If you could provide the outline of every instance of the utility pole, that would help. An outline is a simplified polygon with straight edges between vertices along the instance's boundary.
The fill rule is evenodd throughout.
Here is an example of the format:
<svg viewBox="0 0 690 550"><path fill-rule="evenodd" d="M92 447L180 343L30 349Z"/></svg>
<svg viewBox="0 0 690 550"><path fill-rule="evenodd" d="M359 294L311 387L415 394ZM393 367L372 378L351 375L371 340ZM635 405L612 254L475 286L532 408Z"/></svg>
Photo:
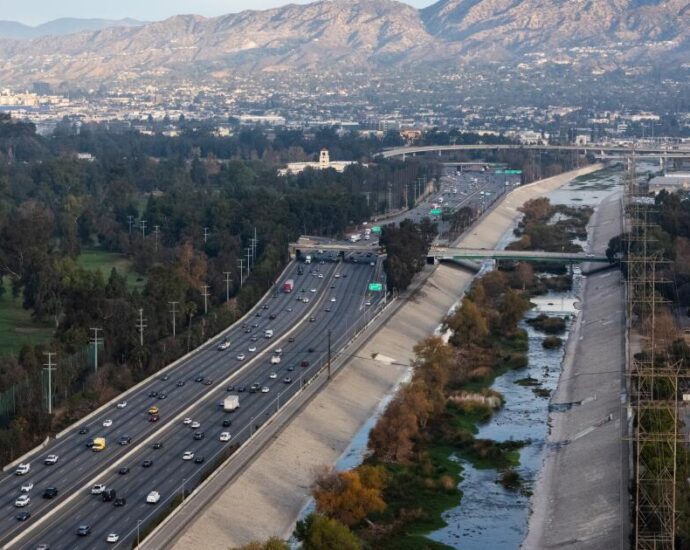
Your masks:
<svg viewBox="0 0 690 550"><path fill-rule="evenodd" d="M130 236L132 233L133 217L132 215L128 215L129 231Z"/></svg>
<svg viewBox="0 0 690 550"><path fill-rule="evenodd" d="M202 295L204 298L204 314L206 315L208 311L208 305L209 289L209 285L203 285L202 288Z"/></svg>
<svg viewBox="0 0 690 550"><path fill-rule="evenodd" d="M251 247L249 247L246 249L247 265L247 274L250 274L251 268L252 267L251 262Z"/></svg>
<svg viewBox="0 0 690 550"><path fill-rule="evenodd" d="M172 302L167 302L171 305L172 323L172 327L173 337L175 340L176 334L176 306L180 303L175 301L174 301Z"/></svg>
<svg viewBox="0 0 690 550"><path fill-rule="evenodd" d="M230 279L231 272L224 272L225 277L226 289L226 302L229 302L230 296L230 287L231 277Z"/></svg>
<svg viewBox="0 0 690 550"><path fill-rule="evenodd" d="M252 251L253 265L257 264L256 263L256 255L258 243L257 232L256 226L254 229L254 236L251 240Z"/></svg>
<svg viewBox="0 0 690 550"><path fill-rule="evenodd" d="M98 345L103 342L103 339L98 337L98 332L104 330L101 328L93 328L93 326L90 330L94 331L94 336L93 334L92 342L94 346L94 372L97 373L98 371Z"/></svg>
<svg viewBox="0 0 690 550"><path fill-rule="evenodd" d="M57 354L54 352L44 352L44 355L47 356L47 363L44 364L45 368L43 369L48 371L48 389L47 393L48 409L48 414L52 414L52 371L56 370L52 361L53 357Z"/></svg>
<svg viewBox="0 0 690 550"><path fill-rule="evenodd" d="M140 223L141 228L142 232L142 239L145 239L145 234L147 222L147 220L141 220Z"/></svg>
<svg viewBox="0 0 690 550"><path fill-rule="evenodd" d="M204 243L206 244L208 239L209 231L209 227L205 227L203 228L204 238Z"/></svg>
<svg viewBox="0 0 690 550"><path fill-rule="evenodd" d="M155 241L155 251L158 252L159 236L159 230L160 226L159 225L155 225L154 227Z"/></svg>
<svg viewBox="0 0 690 550"><path fill-rule="evenodd" d="M328 378L330 381L331 377L331 331L329 328L328 333L328 359L327 363L328 369Z"/></svg>
<svg viewBox="0 0 690 550"><path fill-rule="evenodd" d="M140 344L143 348L144 338L144 329L148 326L145 324L145 320L143 316L143 308L141 308L137 311L139 311L139 318L137 322L136 327L139 331L140 337Z"/></svg>
<svg viewBox="0 0 690 550"><path fill-rule="evenodd" d="M241 258L237 260L239 264L240 269L241 287L242 288L243 288L244 274L244 259Z"/></svg>

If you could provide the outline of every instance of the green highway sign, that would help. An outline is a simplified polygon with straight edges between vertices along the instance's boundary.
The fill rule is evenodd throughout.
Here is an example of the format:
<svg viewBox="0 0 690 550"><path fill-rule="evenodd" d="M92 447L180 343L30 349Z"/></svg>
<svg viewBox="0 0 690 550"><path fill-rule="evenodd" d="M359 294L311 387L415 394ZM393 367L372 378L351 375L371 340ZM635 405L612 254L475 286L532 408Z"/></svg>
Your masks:
<svg viewBox="0 0 690 550"><path fill-rule="evenodd" d="M381 227L379 226L373 226L371 229L372 232L375 233L381 233Z"/></svg>
<svg viewBox="0 0 690 550"><path fill-rule="evenodd" d="M501 169L497 169L496 171L495 169L495 174L503 174L504 172L505 171Z"/></svg>
<svg viewBox="0 0 690 550"><path fill-rule="evenodd" d="M374 292L381 292L383 289L383 285L380 283L370 283L368 286L368 290Z"/></svg>
<svg viewBox="0 0 690 550"><path fill-rule="evenodd" d="M438 216L442 214L442 210L440 209L433 209L430 211L430 215L434 216Z"/></svg>
<svg viewBox="0 0 690 550"><path fill-rule="evenodd" d="M505 174L514 175L520 175L522 174L522 170L505 170L504 172Z"/></svg>

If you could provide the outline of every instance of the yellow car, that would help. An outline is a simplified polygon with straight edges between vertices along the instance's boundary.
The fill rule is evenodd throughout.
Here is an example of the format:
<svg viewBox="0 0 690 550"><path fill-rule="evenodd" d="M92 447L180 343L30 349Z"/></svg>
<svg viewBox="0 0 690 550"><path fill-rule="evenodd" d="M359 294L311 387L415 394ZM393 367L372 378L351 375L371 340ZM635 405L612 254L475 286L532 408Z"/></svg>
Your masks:
<svg viewBox="0 0 690 550"><path fill-rule="evenodd" d="M159 413L159 410L157 406L151 406L148 410L148 414L153 415L155 415Z"/></svg>

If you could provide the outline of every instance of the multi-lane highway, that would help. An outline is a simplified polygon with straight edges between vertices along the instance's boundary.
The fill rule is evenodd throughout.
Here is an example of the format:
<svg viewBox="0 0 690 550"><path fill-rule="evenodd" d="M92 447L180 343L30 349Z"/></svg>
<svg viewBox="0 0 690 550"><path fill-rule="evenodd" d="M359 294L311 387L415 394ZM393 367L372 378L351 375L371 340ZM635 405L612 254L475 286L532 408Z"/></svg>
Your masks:
<svg viewBox="0 0 690 550"><path fill-rule="evenodd" d="M370 262L328 262L309 266L292 264L272 292L263 299L246 319L184 361L165 370L157 380L121 397L128 402L124 409L113 405L87 421L88 434L80 434L78 427L31 458L31 471L23 477L8 472L0 478L0 542L18 548L72 548L128 547L141 531L169 505L176 495L192 490L232 445L241 444L326 363L328 332L332 334L331 348L337 352L377 308L381 295L367 293L368 283L380 280L380 263L373 255ZM23 484L30 481L35 485L29 492L31 517L23 523L14 518L19 510L13 506ZM121 508L89 493L92 485L101 482L127 500ZM240 398L240 409L226 414L220 405L230 385ZM108 445L103 452L92 452L85 443L91 437L105 437ZM281 283L290 277L296 281L293 293L280 292ZM160 421L149 422L148 407L155 405L160 409ZM49 485L58 488L58 497L43 500L42 493ZM146 495L157 490L162 497L157 504L146 504ZM181 458L187 450L204 459L201 464ZM56 465L48 466L42 463L48 453L60 456ZM88 525L91 534L81 537L76 532L80 525ZM106 537L113 532L120 537L116 544L106 544ZM279 365L269 362L279 347L282 351ZM201 424L195 430L183 423L185 417ZM220 442L220 432L230 432L231 442ZM217 346L227 337L230 348L220 351ZM128 445L117 444L122 436L132 437ZM266 328L275 331L271 339L263 338ZM254 394L249 391L253 383L262 388ZM165 399L152 396L152 392L165 393ZM147 459L153 463L148 467L141 466ZM203 433L203 439L194 439L196 433ZM223 420L232 422L230 426L223 426Z"/></svg>

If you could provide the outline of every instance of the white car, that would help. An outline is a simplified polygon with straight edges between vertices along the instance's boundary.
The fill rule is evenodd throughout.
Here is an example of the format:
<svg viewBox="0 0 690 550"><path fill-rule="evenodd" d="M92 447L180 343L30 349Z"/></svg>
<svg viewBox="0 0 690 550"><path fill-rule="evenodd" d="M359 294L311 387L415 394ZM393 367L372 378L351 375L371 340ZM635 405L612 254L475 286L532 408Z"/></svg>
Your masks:
<svg viewBox="0 0 690 550"><path fill-rule="evenodd" d="M115 543L119 541L119 535L115 533L111 533L107 535L106 540L107 543Z"/></svg>
<svg viewBox="0 0 690 550"><path fill-rule="evenodd" d="M336 273L335 276L336 279L340 278L340 274L338 273Z"/></svg>
<svg viewBox="0 0 690 550"><path fill-rule="evenodd" d="M231 439L231 434L228 432L221 432L219 439L222 442L229 442Z"/></svg>
<svg viewBox="0 0 690 550"><path fill-rule="evenodd" d="M320 273L319 272L318 277L319 279L323 279L324 277L324 275Z"/></svg>
<svg viewBox="0 0 690 550"><path fill-rule="evenodd" d="M112 426L113 423L111 419L106 419L103 423L103 427L108 427Z"/></svg>
<svg viewBox="0 0 690 550"><path fill-rule="evenodd" d="M120 409L124 409L127 405L128 404L126 400L125 400L123 401L122 401L117 404L117 408Z"/></svg>
<svg viewBox="0 0 690 550"><path fill-rule="evenodd" d="M230 342L229 340L225 340L218 346L218 350L225 350L229 348L230 346Z"/></svg>
<svg viewBox="0 0 690 550"><path fill-rule="evenodd" d="M371 301L367 301L365 304L365 306L370 306L372 305Z"/></svg>
<svg viewBox="0 0 690 550"><path fill-rule="evenodd" d="M200 428L200 423L197 421L195 421L190 424L192 425L190 425L192 429L196 429Z"/></svg>
<svg viewBox="0 0 690 550"><path fill-rule="evenodd" d="M30 492L33 488L34 486L33 482L25 482L21 487L21 491L22 493L26 493Z"/></svg>
<svg viewBox="0 0 690 550"><path fill-rule="evenodd" d="M194 453L190 451L186 451L182 456L182 460L189 461L189 460L193 460L194 456Z"/></svg>
<svg viewBox="0 0 690 550"><path fill-rule="evenodd" d="M281 361L281 357L276 355L273 355L271 358L270 363L273 364L279 364Z"/></svg>
<svg viewBox="0 0 690 550"><path fill-rule="evenodd" d="M309 298L305 297L302 299L303 303L309 303Z"/></svg>
<svg viewBox="0 0 690 550"><path fill-rule="evenodd" d="M155 504L159 502L160 498L160 494L156 491L152 491L147 495L146 500L147 503Z"/></svg>
<svg viewBox="0 0 690 550"><path fill-rule="evenodd" d="M282 355L283 351L282 348L278 348L274 350L274 354L277 355Z"/></svg>
<svg viewBox="0 0 690 550"><path fill-rule="evenodd" d="M236 357L238 361L242 361L246 358L245 354L241 353L236 356Z"/></svg>
<svg viewBox="0 0 690 550"><path fill-rule="evenodd" d="M277 374L276 372L272 372L269 376L270 379L275 379L277 378Z"/></svg>
<svg viewBox="0 0 690 550"><path fill-rule="evenodd" d="M187 418L184 419L183 422L184 425L189 425L193 423L192 419L187 417Z"/></svg>
<svg viewBox="0 0 690 550"><path fill-rule="evenodd" d="M314 288L309 292L314 293L318 292L316 291L318 290Z"/></svg>
<svg viewBox="0 0 690 550"><path fill-rule="evenodd" d="M329 300L334 303L335 301L336 303L336 298L334 297L333 297Z"/></svg>
<svg viewBox="0 0 690 550"><path fill-rule="evenodd" d="M250 346L248 349L249 352L252 353L256 352L256 346Z"/></svg>
<svg viewBox="0 0 690 550"><path fill-rule="evenodd" d="M269 393L270 389L268 386L263 386L261 390L262 393Z"/></svg>
<svg viewBox="0 0 690 550"><path fill-rule="evenodd" d="M16 508L22 508L26 506L30 503L30 499L29 495L25 494L21 494L16 500L14 504Z"/></svg>
<svg viewBox="0 0 690 550"><path fill-rule="evenodd" d="M59 459L58 455L50 454L52 455L49 455L45 458L44 463L46 465L53 465L57 463Z"/></svg>
<svg viewBox="0 0 690 550"><path fill-rule="evenodd" d="M104 484L95 484L91 489L91 494L94 495L99 495L106 491L106 485Z"/></svg>
<svg viewBox="0 0 690 550"><path fill-rule="evenodd" d="M27 474L30 470L30 463L23 463L19 464L15 472L15 475L21 476Z"/></svg>

